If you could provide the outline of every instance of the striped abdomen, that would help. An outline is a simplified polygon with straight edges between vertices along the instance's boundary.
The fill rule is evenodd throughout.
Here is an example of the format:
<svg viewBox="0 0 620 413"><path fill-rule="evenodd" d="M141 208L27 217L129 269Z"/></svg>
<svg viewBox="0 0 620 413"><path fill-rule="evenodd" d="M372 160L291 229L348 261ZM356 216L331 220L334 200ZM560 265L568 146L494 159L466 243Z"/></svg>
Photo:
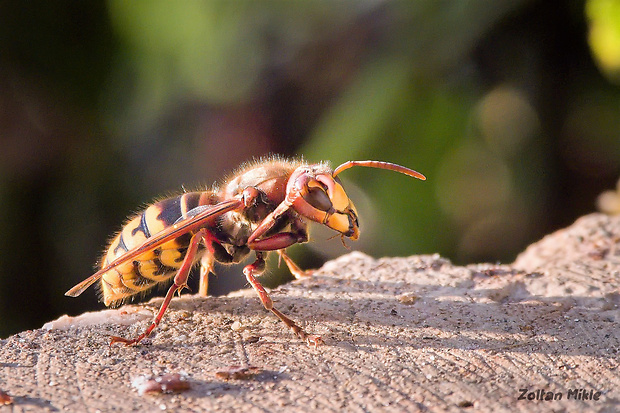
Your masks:
<svg viewBox="0 0 620 413"><path fill-rule="evenodd" d="M134 259L121 264L104 274L101 279L102 300L106 306L113 306L120 305L126 298L147 290L158 284L169 280L176 272L181 265L193 233L186 233L173 240L161 245L155 249L146 251ZM106 266L127 251L143 243L146 239L172 225L181 218L187 217L187 213L199 206L212 205L216 203L215 196L212 192L193 192L162 200L155 203L133 217L113 239L102 259L101 268ZM199 253L196 262L201 257Z"/></svg>

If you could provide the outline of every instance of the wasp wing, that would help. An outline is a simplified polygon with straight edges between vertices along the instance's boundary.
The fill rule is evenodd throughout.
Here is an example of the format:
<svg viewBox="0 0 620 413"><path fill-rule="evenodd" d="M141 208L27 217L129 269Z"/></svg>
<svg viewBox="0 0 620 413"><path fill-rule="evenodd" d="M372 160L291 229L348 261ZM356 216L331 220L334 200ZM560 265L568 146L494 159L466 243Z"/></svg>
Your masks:
<svg viewBox="0 0 620 413"><path fill-rule="evenodd" d="M145 252L153 249L186 233L199 228L205 224L208 220L213 219L223 214L239 208L244 205L243 201L239 199L234 199L219 203L203 210L191 217L178 221L169 227L147 239L141 244L126 252L88 278L78 284L66 292L65 295L74 297L78 296L89 287L96 282L107 272L121 264L136 257Z"/></svg>

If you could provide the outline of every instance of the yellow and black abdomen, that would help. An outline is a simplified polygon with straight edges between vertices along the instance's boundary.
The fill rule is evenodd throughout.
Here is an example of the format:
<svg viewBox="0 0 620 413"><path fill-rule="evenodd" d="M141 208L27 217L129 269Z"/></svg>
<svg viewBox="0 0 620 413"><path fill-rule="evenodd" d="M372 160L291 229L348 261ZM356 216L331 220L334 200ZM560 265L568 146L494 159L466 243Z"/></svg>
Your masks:
<svg viewBox="0 0 620 413"><path fill-rule="evenodd" d="M188 232L151 250L146 251L132 260L122 263L102 276L101 281L102 300L106 306L116 306L122 304L127 298L146 291L161 283L168 281L174 276L181 265L193 233ZM197 207L214 204L214 198L212 192L193 192L162 200L151 205L130 219L110 243L107 250L102 259L101 268L106 266L131 249L140 245L147 239L172 225L181 218L187 217L187 213ZM195 259L196 263L202 254L200 252Z"/></svg>

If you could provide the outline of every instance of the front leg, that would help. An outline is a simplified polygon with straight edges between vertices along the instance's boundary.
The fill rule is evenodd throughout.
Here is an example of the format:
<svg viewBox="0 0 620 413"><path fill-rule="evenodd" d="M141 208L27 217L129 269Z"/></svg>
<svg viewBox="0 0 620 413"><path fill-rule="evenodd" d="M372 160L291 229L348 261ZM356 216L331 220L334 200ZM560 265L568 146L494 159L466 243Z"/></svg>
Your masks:
<svg viewBox="0 0 620 413"><path fill-rule="evenodd" d="M302 243L307 241L307 235L290 232L282 232L256 241L248 242L248 246L251 250L258 251L268 251L281 250L297 243Z"/></svg>
<svg viewBox="0 0 620 413"><path fill-rule="evenodd" d="M284 260L292 275L297 279L305 278L312 275L312 270L304 271L284 252L284 249L297 243L302 243L307 241L307 235L291 232L284 232L259 240L248 243L249 248L256 251L271 251L275 250L278 252L280 259Z"/></svg>
<svg viewBox="0 0 620 413"><path fill-rule="evenodd" d="M311 270L304 271L285 253L284 249L297 243L303 243L308 241L307 224L297 216L291 224L291 232L283 232L254 241L248 242L249 248L258 251L270 251L277 250L280 259L284 261L293 276L297 279L305 278L312 275L313 271Z"/></svg>
<svg viewBox="0 0 620 413"><path fill-rule="evenodd" d="M308 334L292 320L275 308L274 308L272 299L264 288L256 278L255 275L259 275L265 269L265 263L262 252L257 252L255 262L246 266L243 270L245 277L257 293L264 307L273 313L290 328L291 328L296 335L303 340L305 340L309 346L317 346L323 342L320 336Z"/></svg>
<svg viewBox="0 0 620 413"><path fill-rule="evenodd" d="M299 216L292 216L290 219L290 231L285 232L281 232L263 237L266 232L264 225L266 221L270 222L268 229L271 229L275 222L275 218L270 214L249 237L247 245L251 249L257 251L267 251L282 250L292 245L299 243L304 243L308 241L308 236L307 225Z"/></svg>

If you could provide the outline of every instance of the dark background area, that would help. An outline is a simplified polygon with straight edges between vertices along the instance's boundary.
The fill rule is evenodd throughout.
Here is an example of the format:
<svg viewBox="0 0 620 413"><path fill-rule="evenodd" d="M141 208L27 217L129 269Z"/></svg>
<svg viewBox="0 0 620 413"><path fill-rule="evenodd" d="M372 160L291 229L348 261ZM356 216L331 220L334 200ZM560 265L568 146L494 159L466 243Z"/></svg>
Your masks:
<svg viewBox="0 0 620 413"><path fill-rule="evenodd" d="M402 164L424 173L429 179L422 183L390 172L357 168L341 175L360 212L362 235L351 247L375 256L440 253L457 263L511 261L527 244L595 209L598 194L614 187L620 173L620 33L620 7L613 2L481 1L460 2L318 1L314 2L238 1L185 2L112 0L105 2L60 1L0 2L0 337L39 326L57 316L101 308L93 288L76 299L63 296L65 291L89 275L109 239L131 213L162 195L210 186L246 160L274 153L337 164L354 159L382 159ZM292 254L304 268L321 266L322 261L348 252L330 233L314 228L312 244L293 248ZM239 268L219 269L213 292L218 294L246 284ZM275 283L279 272L274 261L269 272Z"/></svg>

